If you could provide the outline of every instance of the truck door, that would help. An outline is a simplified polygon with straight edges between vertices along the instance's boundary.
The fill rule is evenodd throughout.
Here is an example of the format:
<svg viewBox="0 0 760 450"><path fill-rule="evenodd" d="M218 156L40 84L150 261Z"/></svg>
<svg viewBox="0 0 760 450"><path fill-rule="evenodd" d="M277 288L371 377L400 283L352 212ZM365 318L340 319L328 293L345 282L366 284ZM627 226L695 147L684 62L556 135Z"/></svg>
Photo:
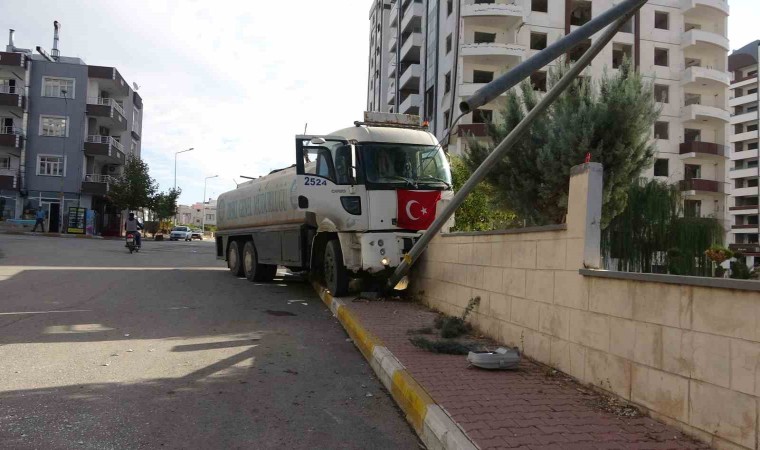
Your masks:
<svg viewBox="0 0 760 450"><path fill-rule="evenodd" d="M324 231L344 232L349 231L363 231L367 229L367 210L366 189L357 183L355 168L355 149L346 141L307 136L299 136L296 140L297 195L299 208L314 214L318 228Z"/></svg>

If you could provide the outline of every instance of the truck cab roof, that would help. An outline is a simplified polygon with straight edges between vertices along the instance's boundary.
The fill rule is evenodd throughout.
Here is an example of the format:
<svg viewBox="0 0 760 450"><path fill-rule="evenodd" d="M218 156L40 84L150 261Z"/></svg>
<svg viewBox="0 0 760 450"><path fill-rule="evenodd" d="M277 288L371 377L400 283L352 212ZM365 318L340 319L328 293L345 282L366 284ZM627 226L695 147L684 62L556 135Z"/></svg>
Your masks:
<svg viewBox="0 0 760 450"><path fill-rule="evenodd" d="M417 145L438 145L438 141L432 134L427 131L416 129L375 126L354 126L331 133L328 137L341 138L351 141L364 142L387 143L393 143Z"/></svg>

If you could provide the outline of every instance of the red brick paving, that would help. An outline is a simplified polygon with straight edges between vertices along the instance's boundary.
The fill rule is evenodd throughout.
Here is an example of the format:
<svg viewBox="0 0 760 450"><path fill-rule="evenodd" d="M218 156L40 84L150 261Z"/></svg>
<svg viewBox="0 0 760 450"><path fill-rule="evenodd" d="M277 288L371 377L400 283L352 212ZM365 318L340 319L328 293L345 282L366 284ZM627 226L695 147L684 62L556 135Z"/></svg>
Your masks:
<svg viewBox="0 0 760 450"><path fill-rule="evenodd" d="M547 376L546 369L524 359L519 371L489 371L470 368L464 356L434 354L417 348L409 343L408 330L431 326L436 314L418 304L399 302L347 302L348 306L369 332L381 340L431 396L465 431L470 438L482 449L514 448L535 450L542 449L702 449L709 446L694 441L673 428L647 417L626 418L595 408L590 396L578 390L579 385L561 377Z"/></svg>

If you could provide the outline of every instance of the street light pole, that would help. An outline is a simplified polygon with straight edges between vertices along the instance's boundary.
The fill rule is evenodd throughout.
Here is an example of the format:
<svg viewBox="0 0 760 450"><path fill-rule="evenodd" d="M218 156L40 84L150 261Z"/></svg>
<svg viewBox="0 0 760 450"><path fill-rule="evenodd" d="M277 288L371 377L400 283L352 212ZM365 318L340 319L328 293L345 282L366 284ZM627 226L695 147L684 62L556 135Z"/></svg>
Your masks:
<svg viewBox="0 0 760 450"><path fill-rule="evenodd" d="M217 175L213 175L215 176L210 176L205 178L204 183L204 191L202 205L202 235L205 235L205 228L206 206L206 194L207 182L209 179L216 178L219 176Z"/></svg>
<svg viewBox="0 0 760 450"><path fill-rule="evenodd" d="M177 187L177 158L178 154L188 152L194 150L194 148L190 148L188 149L176 152L175 153L174 175L174 191L176 191ZM174 224L176 227L177 223L177 215L175 215L174 218Z"/></svg>

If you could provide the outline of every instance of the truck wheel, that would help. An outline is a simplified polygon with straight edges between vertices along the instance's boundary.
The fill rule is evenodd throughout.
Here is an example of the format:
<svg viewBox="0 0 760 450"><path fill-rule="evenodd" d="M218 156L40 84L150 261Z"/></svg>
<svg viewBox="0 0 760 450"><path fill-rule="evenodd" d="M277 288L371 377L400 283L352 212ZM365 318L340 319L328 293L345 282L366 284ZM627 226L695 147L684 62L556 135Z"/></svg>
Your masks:
<svg viewBox="0 0 760 450"><path fill-rule="evenodd" d="M348 293L349 277L346 269L344 265L340 244L336 238L328 242L325 249L323 269L326 286L333 296L338 297L344 296Z"/></svg>
<svg viewBox="0 0 760 450"><path fill-rule="evenodd" d="M244 274L249 281L264 282L269 282L273 280L276 274L277 265L272 265L260 264L258 261L258 256L253 241L247 241L243 250L243 258L242 258Z"/></svg>
<svg viewBox="0 0 760 450"><path fill-rule="evenodd" d="M241 252L237 241L234 241L229 244L227 259L228 261L228 267L234 276L241 277L243 274L243 265L241 259Z"/></svg>

